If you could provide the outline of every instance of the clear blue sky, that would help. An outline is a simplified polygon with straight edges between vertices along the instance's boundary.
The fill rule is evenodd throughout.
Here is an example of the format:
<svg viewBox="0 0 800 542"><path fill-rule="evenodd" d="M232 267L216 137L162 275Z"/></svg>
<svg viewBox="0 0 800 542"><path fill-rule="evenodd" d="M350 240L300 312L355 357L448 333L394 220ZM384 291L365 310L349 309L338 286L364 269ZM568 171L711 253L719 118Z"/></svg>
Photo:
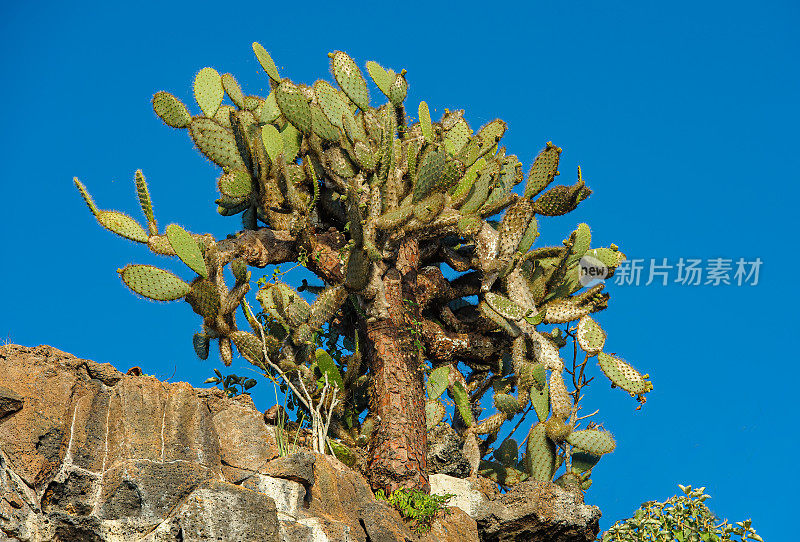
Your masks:
<svg viewBox="0 0 800 542"><path fill-rule="evenodd" d="M269 85L249 46L259 40L272 54L284 75L303 83L329 77L327 52L339 49L349 52L361 66L368 60L408 71L410 112L424 98L440 115L444 108L464 108L473 129L498 116L510 125L504 144L527 165L548 139L563 147L561 182L571 183L579 163L594 194L571 216L541 222L544 241L559 242L582 220L591 225L597 245L618 244L631 259L723 259L763 260L757 286L610 285L611 307L597 318L609 334L607 347L651 375L655 388L641 412L624 392L609 389L601 374L588 392L587 413L595 408L618 441L618 449L599 464L586 500L603 509L602 527L631 514L643 501L673 496L679 483L708 487L713 511L734 521L750 517L766 541L790 540L797 477L793 455L799 441L794 423L797 325L796 280L798 267L796 208L798 189L799 6L796 2L530 2L439 5L433 2L347 4L162 2L120 6L111 2L13 2L0 7L3 125L0 135L3 188L0 338L25 345L49 344L83 357L199 385L220 362L195 359L190 339L201 323L184 303L160 305L136 298L121 283L115 270L129 262L160 264L192 278L179 263L162 259L99 228L71 184L77 175L89 188L101 208L122 210L140 218L131 177L138 167L147 175L160 225L178 222L188 229L223 237L240 225L215 213L217 170L194 151L186 133L164 127L149 108L151 95L162 88L175 94L197 112L190 93L194 72L207 65L235 74L247 93L264 94ZM261 409L271 405L272 388L262 381L253 396Z"/></svg>

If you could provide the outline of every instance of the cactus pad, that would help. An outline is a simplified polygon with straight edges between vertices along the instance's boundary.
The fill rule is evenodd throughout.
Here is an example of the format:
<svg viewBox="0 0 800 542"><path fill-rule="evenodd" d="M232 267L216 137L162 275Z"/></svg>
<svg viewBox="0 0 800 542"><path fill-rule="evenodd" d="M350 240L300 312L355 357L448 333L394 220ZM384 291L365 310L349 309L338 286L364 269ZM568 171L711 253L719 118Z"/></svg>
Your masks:
<svg viewBox="0 0 800 542"><path fill-rule="evenodd" d="M540 422L533 426L528 435L525 460L526 468L531 479L542 481L551 481L556 469L556 451L555 444L546 436L545 424Z"/></svg>
<svg viewBox="0 0 800 542"><path fill-rule="evenodd" d="M206 360L208 356L209 352L209 337L204 333L195 333L193 336L193 347L196 354L201 360Z"/></svg>
<svg viewBox="0 0 800 542"><path fill-rule="evenodd" d="M187 108L178 98L167 92L163 91L159 91L153 96L152 105L155 112L163 122L169 126L177 128L184 128L188 126L191 121L191 116Z"/></svg>
<svg viewBox="0 0 800 542"><path fill-rule="evenodd" d="M444 419L446 412L445 405L438 400L428 400L425 405L426 423L426 430L429 431L439 424Z"/></svg>
<svg viewBox="0 0 800 542"><path fill-rule="evenodd" d="M123 213L115 211L100 211L96 216L97 220L103 227L120 236L133 241L144 243L148 243L148 235L145 231L134 219Z"/></svg>
<svg viewBox="0 0 800 542"><path fill-rule="evenodd" d="M573 431L567 438L568 443L587 452L598 456L613 452L616 445L612 435L608 432L595 429L586 429L588 430Z"/></svg>
<svg viewBox="0 0 800 542"><path fill-rule="evenodd" d="M516 465L518 461L518 443L512 438L508 438L502 442L502 443L493 453L494 458L506 467L512 467Z"/></svg>
<svg viewBox="0 0 800 542"><path fill-rule="evenodd" d="M206 117L213 118L217 111L224 97L224 90L221 77L217 71L209 67L205 67L196 74L193 87L195 99Z"/></svg>
<svg viewBox="0 0 800 542"><path fill-rule="evenodd" d="M235 331L230 336L231 340L235 345L240 354L246 359L252 363L260 367L264 367L264 360L263 343L254 334L244 331Z"/></svg>
<svg viewBox="0 0 800 542"><path fill-rule="evenodd" d="M195 117L189 125L189 133L199 151L212 161L220 166L235 169L247 169L239 153L233 133L212 119Z"/></svg>
<svg viewBox="0 0 800 542"><path fill-rule="evenodd" d="M616 357L601 352L598 355L599 364L602 370L612 383L628 392L632 394L642 394L651 391L653 387L651 382L647 380L639 372L626 362Z"/></svg>
<svg viewBox="0 0 800 542"><path fill-rule="evenodd" d="M536 196L549 185L557 174L559 159L562 149L548 142L545 149L541 151L534 161L529 172L528 177L523 196L527 198L531 198Z"/></svg>
<svg viewBox="0 0 800 542"><path fill-rule="evenodd" d="M274 81L279 83L281 80L278 70L272 58L262 45L255 41L252 45L253 50L260 64L269 77Z"/></svg>
<svg viewBox="0 0 800 542"><path fill-rule="evenodd" d="M197 243L191 235L178 225L174 224L170 224L166 229L166 234L171 246L180 259L191 269L204 278L208 276L208 271L199 247Z"/></svg>
<svg viewBox="0 0 800 542"><path fill-rule="evenodd" d="M606 334L594 320L590 316L586 315L579 320L577 331L577 338L580 348L592 356L601 352L606 339Z"/></svg>
<svg viewBox="0 0 800 542"><path fill-rule="evenodd" d="M190 293L190 285L171 273L153 266L145 265L129 265L122 269L118 270L122 279L126 286L143 297L158 301L168 301L180 299Z"/></svg>
<svg viewBox="0 0 800 542"><path fill-rule="evenodd" d="M331 70L338 84L349 98L361 109L365 111L369 109L369 95L365 80L361 72L356 64L350 56L341 51L336 51L330 55L331 61Z"/></svg>

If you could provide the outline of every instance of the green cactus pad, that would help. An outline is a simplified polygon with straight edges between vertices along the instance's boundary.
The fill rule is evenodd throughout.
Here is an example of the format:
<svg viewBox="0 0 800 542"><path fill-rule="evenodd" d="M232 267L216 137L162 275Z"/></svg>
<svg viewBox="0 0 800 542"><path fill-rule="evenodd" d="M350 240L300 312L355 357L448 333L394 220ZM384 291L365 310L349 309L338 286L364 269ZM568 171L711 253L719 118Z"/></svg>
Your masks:
<svg viewBox="0 0 800 542"><path fill-rule="evenodd" d="M503 393L494 393L494 404L499 411L509 416L513 416L522 410L522 408L517 398L509 394Z"/></svg>
<svg viewBox="0 0 800 542"><path fill-rule="evenodd" d="M456 155L466 144L470 138L471 134L471 130L465 120L461 119L445 134L444 143L446 151L451 155Z"/></svg>
<svg viewBox="0 0 800 542"><path fill-rule="evenodd" d="M263 344L261 340L251 333L244 331L234 331L229 337L241 355L250 362L259 367L264 367L264 359Z"/></svg>
<svg viewBox="0 0 800 542"><path fill-rule="evenodd" d="M506 438L494 452L493 457L502 464L507 467L512 467L516 465L518 461L518 452L519 446L515 439L511 438Z"/></svg>
<svg viewBox="0 0 800 542"><path fill-rule="evenodd" d="M495 145L502 137L507 129L507 124L499 118L488 123L481 128L477 134L483 143L481 147L487 149Z"/></svg>
<svg viewBox="0 0 800 542"><path fill-rule="evenodd" d="M641 394L649 392L653 387L651 382L649 381L628 363L616 357L600 352L598 358L600 368L613 384L632 394Z"/></svg>
<svg viewBox="0 0 800 542"><path fill-rule="evenodd" d="M323 112L332 124L341 130L345 129L343 118L349 118L353 116L353 111L342 94L328 83L324 81L317 81L314 85L314 91Z"/></svg>
<svg viewBox="0 0 800 542"><path fill-rule="evenodd" d="M148 234L134 219L120 212L114 211L100 211L96 216L99 223L108 230L127 239L142 243L148 243Z"/></svg>
<svg viewBox="0 0 800 542"><path fill-rule="evenodd" d="M209 337L204 333L195 333L193 336L193 347L196 354L201 360L205 360L208 358L209 350Z"/></svg>
<svg viewBox="0 0 800 542"><path fill-rule="evenodd" d="M208 271L200 249L197 243L191 235L178 225L174 224L170 224L166 229L166 234L173 249L180 259L191 269L204 278L208 277Z"/></svg>
<svg viewBox="0 0 800 542"><path fill-rule="evenodd" d="M432 370L428 378L427 386L428 400L435 400L440 397L449 384L450 371L451 369L449 365L445 365Z"/></svg>
<svg viewBox="0 0 800 542"><path fill-rule="evenodd" d="M251 176L247 170L233 170L224 174L219 178L218 187L221 193L231 198L244 198L252 193L253 188Z"/></svg>
<svg viewBox="0 0 800 542"><path fill-rule="evenodd" d="M597 248L588 250L585 255L593 257L597 259L607 267L612 269L618 267L622 261L626 260L626 256L622 252L615 248Z"/></svg>
<svg viewBox="0 0 800 542"><path fill-rule="evenodd" d="M306 134L312 133L313 123L311 109L306 95L295 85L287 80L284 80L275 90L276 103L287 120L294 125L297 129Z"/></svg>
<svg viewBox="0 0 800 542"><path fill-rule="evenodd" d="M135 173L135 183L137 191L137 195L140 205L148 223L148 227L150 235L158 235L157 225L154 216L152 203L145 178L141 170L137 170Z"/></svg>
<svg viewBox="0 0 800 542"><path fill-rule="evenodd" d="M403 73L395 74L395 78L389 90L389 97L390 101L394 106L399 107L406 98L408 89L408 84Z"/></svg>
<svg viewBox="0 0 800 542"><path fill-rule="evenodd" d="M73 177L73 181L75 185L79 191L84 201L90 209L90 210L95 217L99 216L100 211L97 207L92 198L83 184L79 181L77 177Z"/></svg>
<svg viewBox="0 0 800 542"><path fill-rule="evenodd" d="M159 91L152 97L152 104L154 111L166 125L176 128L184 128L188 126L191 121L191 115L186 107L178 98L167 92L163 91Z"/></svg>
<svg viewBox="0 0 800 542"><path fill-rule="evenodd" d="M248 270L246 262L241 258L236 258L231 262L230 267L236 281L239 282L246 282L250 280L250 273ZM244 302L243 309L247 306L245 300L242 301Z"/></svg>
<svg viewBox="0 0 800 542"><path fill-rule="evenodd" d="M301 132L293 125L289 123L284 128L281 133L281 137L283 141L283 156L285 164L292 163L298 155L300 149L302 138Z"/></svg>
<svg viewBox="0 0 800 542"><path fill-rule="evenodd" d="M429 431L442 422L446 413L445 405L438 400L428 400L425 405L426 423L426 431Z"/></svg>
<svg viewBox="0 0 800 542"><path fill-rule="evenodd" d="M526 469L531 479L541 481L551 481L556 469L556 449L555 445L546 435L545 424L540 422L533 426L528 435L525 460Z"/></svg>
<svg viewBox="0 0 800 542"><path fill-rule="evenodd" d="M590 470L598 463L602 456L579 450L573 450L571 455L572 471L581 474Z"/></svg>
<svg viewBox="0 0 800 542"><path fill-rule="evenodd" d="M446 203L444 194L437 192L420 201L413 206L413 216L423 224L429 223L441 213Z"/></svg>
<svg viewBox="0 0 800 542"><path fill-rule="evenodd" d="M433 130L430 113L428 105L424 100L419 105L418 111L419 121L423 136L427 143L432 143L434 140Z"/></svg>
<svg viewBox="0 0 800 542"><path fill-rule="evenodd" d="M174 250L167 239L166 235L151 235L148 239L148 247L154 253L163 255L172 256L176 255Z"/></svg>
<svg viewBox="0 0 800 542"><path fill-rule="evenodd" d="M567 266L576 265L589 249L591 241L591 232L589 226L584 223L580 223L571 237L574 240L570 255L567 261Z"/></svg>
<svg viewBox="0 0 800 542"><path fill-rule="evenodd" d="M608 432L595 429L573 431L566 439L568 443L587 452L598 456L613 452L616 445L612 435Z"/></svg>
<svg viewBox="0 0 800 542"><path fill-rule="evenodd" d="M269 124L261 127L261 139L271 163L276 163L279 156L283 150L284 142L279 131L275 126Z"/></svg>
<svg viewBox="0 0 800 542"><path fill-rule="evenodd" d="M272 91L255 112L255 116L260 124L269 124L274 122L281 117L281 112L276 103L274 91Z"/></svg>
<svg viewBox="0 0 800 542"><path fill-rule="evenodd" d="M233 133L212 119L195 116L189 126L189 133L198 150L209 159L220 166L235 169L247 169L239 153Z"/></svg>
<svg viewBox="0 0 800 542"><path fill-rule="evenodd" d="M540 422L547 419L550 409L549 391L546 385L540 389L535 386L531 386L529 393L530 400Z"/></svg>
<svg viewBox="0 0 800 542"><path fill-rule="evenodd" d="M504 422L509 418L505 413L500 412L489 417L471 426L471 430L475 435L492 434L496 434L499 430Z"/></svg>
<svg viewBox="0 0 800 542"><path fill-rule="evenodd" d="M413 206L407 205L385 213L377 218L375 221L375 228L383 230L389 230L399 228L411 218L413 211Z"/></svg>
<svg viewBox="0 0 800 542"><path fill-rule="evenodd" d="M522 390L527 390L534 386L538 390L545 389L547 380L546 371L542 363L535 363L525 362L519 367L519 371L517 376L518 382L518 387Z"/></svg>
<svg viewBox="0 0 800 542"><path fill-rule="evenodd" d="M188 294L191 286L170 272L148 265L134 265L130 264L118 271L126 286L143 297L158 301L168 301L180 299Z"/></svg>
<svg viewBox="0 0 800 542"><path fill-rule="evenodd" d="M337 127L332 124L319 105L315 104L311 105L312 128L314 133L321 138L333 142L338 142L341 136L341 133Z"/></svg>
<svg viewBox="0 0 800 542"><path fill-rule="evenodd" d="M348 293L342 284L337 284L325 288L317 297L311 306L308 322L310 328L315 331L321 328L324 323L328 322L339 309L347 298Z"/></svg>
<svg viewBox="0 0 800 542"><path fill-rule="evenodd" d="M257 59L268 76L274 81L279 83L281 80L278 70L272 58L262 45L257 42L253 42L252 47Z"/></svg>
<svg viewBox="0 0 800 542"><path fill-rule="evenodd" d="M469 395L463 384L457 380L452 386L451 390L455 404L465 424L469 427L473 425L474 421L469 399Z"/></svg>
<svg viewBox="0 0 800 542"><path fill-rule="evenodd" d="M498 234L498 248L497 259L504 261L508 260L517 250L529 224L533 215L533 207L529 200L525 199L520 199L505 213L500 223Z"/></svg>
<svg viewBox="0 0 800 542"><path fill-rule="evenodd" d="M440 179L445 163L446 155L443 150L433 147L429 147L423 154L420 160L416 180L414 185L413 202L417 203L429 195L437 185Z"/></svg>
<svg viewBox="0 0 800 542"><path fill-rule="evenodd" d="M492 292L485 292L484 298L491 308L506 319L513 321L520 321L529 311L521 307L503 295Z"/></svg>
<svg viewBox="0 0 800 542"><path fill-rule="evenodd" d="M538 222L534 215L528 224L518 245L517 250L522 253L527 253L539 235Z"/></svg>
<svg viewBox="0 0 800 542"><path fill-rule="evenodd" d="M331 59L331 70L338 84L345 93L361 110L369 110L369 95L366 82L358 67L351 57L342 51L337 51L329 55Z"/></svg>
<svg viewBox="0 0 800 542"><path fill-rule="evenodd" d="M386 70L376 62L372 61L368 61L366 64L367 70L376 85L388 99L390 96L390 89L395 80L394 73Z"/></svg>
<svg viewBox="0 0 800 542"><path fill-rule="evenodd" d="M549 381L549 385L550 401L554 417L562 419L566 419L570 416L572 409L572 399L568 392L561 372L557 371L552 371Z"/></svg>
<svg viewBox="0 0 800 542"><path fill-rule="evenodd" d="M190 305L195 313L205 318L212 319L216 318L219 314L221 306L220 296L215 284L209 280L198 276L191 284L191 289L186 295L186 300Z"/></svg>
<svg viewBox="0 0 800 542"><path fill-rule="evenodd" d="M233 75L229 73L225 73L221 77L223 88L225 92L233 103L240 109L247 109L245 102L245 97L240 86Z"/></svg>
<svg viewBox="0 0 800 542"><path fill-rule="evenodd" d="M224 95L224 90L221 77L217 71L209 67L205 67L196 74L193 87L195 99L206 117L213 118L222 102Z"/></svg>
<svg viewBox="0 0 800 542"><path fill-rule="evenodd" d="M452 187L449 191L452 196L453 208L460 208L466 200L479 174L486 165L486 160L481 158L465 170L463 175L456 185Z"/></svg>
<svg viewBox="0 0 800 542"><path fill-rule="evenodd" d="M547 187L553 180L557 173L560 155L563 150L549 142L548 142L545 149L542 150L536 158L529 171L523 197L530 198L534 197Z"/></svg>
<svg viewBox="0 0 800 542"><path fill-rule="evenodd" d="M478 178L473 185L469 195L466 200L460 208L460 211L465 214L471 214L476 212L483 206L487 199L491 188L494 182L494 178L497 174L497 164L492 162L483 170Z"/></svg>
<svg viewBox="0 0 800 542"><path fill-rule="evenodd" d="M479 302L478 308L482 316L486 317L493 322L510 336L513 338L518 336L521 334L521 330L512 322L511 322L500 314L484 299ZM491 292L487 292L489 295Z"/></svg>
<svg viewBox="0 0 800 542"><path fill-rule="evenodd" d="M572 186L558 185L553 187L539 196L535 202L535 209L537 213L546 216L558 216L563 215L575 209L579 203L585 199L592 193L581 181Z"/></svg>
<svg viewBox="0 0 800 542"><path fill-rule="evenodd" d="M579 320L577 331L577 338L579 346L586 352L592 356L601 352L606 339L606 334L602 329L590 316L586 315Z"/></svg>
<svg viewBox="0 0 800 542"><path fill-rule="evenodd" d="M316 364L323 376L323 381L326 374L328 378L328 383L332 386L337 386L341 390L345 389L341 372L335 361L325 349L317 349L315 353Z"/></svg>

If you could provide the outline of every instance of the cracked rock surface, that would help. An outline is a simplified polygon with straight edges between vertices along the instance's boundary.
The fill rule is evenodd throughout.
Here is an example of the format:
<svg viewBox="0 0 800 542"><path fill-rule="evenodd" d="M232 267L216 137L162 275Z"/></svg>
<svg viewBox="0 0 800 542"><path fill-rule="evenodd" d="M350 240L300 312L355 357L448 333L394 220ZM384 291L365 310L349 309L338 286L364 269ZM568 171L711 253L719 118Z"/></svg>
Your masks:
<svg viewBox="0 0 800 542"><path fill-rule="evenodd" d="M219 389L197 389L184 382L164 383L153 377L122 373L110 364L81 359L49 346L28 347L8 345L0 347L0 541L142 541L146 542L197 541L375 542L383 540L465 542L484 540L513 540L503 534L502 522L511 520L518 532L526 532L524 516L537 511L523 503L522 514L505 511L499 501L470 510L472 515L455 506L435 521L432 532L422 536L412 533L395 510L375 499L364 477L331 457L306 451L280 458L274 426L268 426L248 395L229 398ZM526 496L508 503L519 506ZM487 537L478 530L483 523Z"/></svg>

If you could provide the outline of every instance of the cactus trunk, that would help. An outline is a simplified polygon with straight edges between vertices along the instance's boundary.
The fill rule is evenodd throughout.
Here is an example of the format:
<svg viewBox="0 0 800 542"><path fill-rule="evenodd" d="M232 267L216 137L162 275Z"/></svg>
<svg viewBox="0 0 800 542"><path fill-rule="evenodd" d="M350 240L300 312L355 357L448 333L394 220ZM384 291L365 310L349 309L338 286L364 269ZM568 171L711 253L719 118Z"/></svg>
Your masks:
<svg viewBox="0 0 800 542"><path fill-rule="evenodd" d="M370 393L370 412L378 421L371 436L369 468L371 485L374 490L382 489L388 494L398 488L414 488L429 491L426 456L427 446L423 374L417 348L407 325L414 320L412 286L415 281L418 258L416 240L406 239L396 266L383 276L390 317L367 323L367 353L373 378Z"/></svg>

